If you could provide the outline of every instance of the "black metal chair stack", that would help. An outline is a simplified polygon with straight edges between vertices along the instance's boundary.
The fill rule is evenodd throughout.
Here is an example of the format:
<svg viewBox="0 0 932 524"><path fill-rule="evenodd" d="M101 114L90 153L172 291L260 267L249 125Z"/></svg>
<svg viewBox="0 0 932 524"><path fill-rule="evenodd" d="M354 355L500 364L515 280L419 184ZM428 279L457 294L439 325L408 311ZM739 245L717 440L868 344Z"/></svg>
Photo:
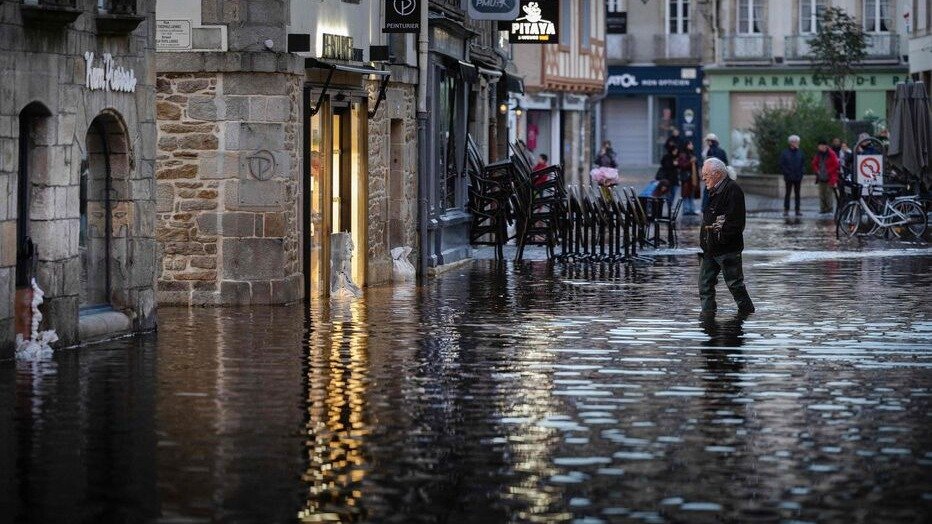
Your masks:
<svg viewBox="0 0 932 524"><path fill-rule="evenodd" d="M516 238L517 248L516 260L522 260L526 245L546 245L548 258L555 258L556 247L562 243L563 222L566 218L567 195L562 166L556 165L534 171L530 163L530 154L523 142L519 141L510 145L514 170L514 206L517 228Z"/></svg>
<svg viewBox="0 0 932 524"><path fill-rule="evenodd" d="M472 216L472 225L470 233L470 240L473 245L490 245L496 247L496 259L504 259L503 247L509 239L507 229L511 213L511 198L514 192L513 183L513 167L510 159L486 165L483 161L478 148L472 137L467 137L467 169L470 180L469 195L469 205Z"/></svg>

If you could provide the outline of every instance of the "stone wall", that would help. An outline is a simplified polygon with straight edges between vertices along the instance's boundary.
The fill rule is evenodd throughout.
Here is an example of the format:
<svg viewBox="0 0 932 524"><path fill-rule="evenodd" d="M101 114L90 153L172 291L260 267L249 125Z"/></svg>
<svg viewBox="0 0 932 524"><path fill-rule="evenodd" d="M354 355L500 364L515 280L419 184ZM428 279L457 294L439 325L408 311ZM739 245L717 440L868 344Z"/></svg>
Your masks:
<svg viewBox="0 0 932 524"><path fill-rule="evenodd" d="M416 248L409 257L409 262L415 263L417 259L417 156L416 85L390 82L385 99L369 122L368 153L368 271L367 280L370 286L391 282L392 270L391 248L405 246ZM379 81L366 82L370 104L374 104L378 95Z"/></svg>
<svg viewBox="0 0 932 524"><path fill-rule="evenodd" d="M111 301L114 309L125 314L136 331L155 327L154 274L155 255L154 220L155 187L153 178L155 154L154 74L154 0L139 0L138 12L148 18L130 34L118 36L98 36L90 1L78 4L87 9L69 27L24 27L20 2L0 2L0 195L0 359L12 353L17 220L28 220L29 234L37 244L38 258L36 279L45 292L43 329L55 329L63 346L79 343L79 303L81 291L81 261L79 248L80 212L80 185L82 157L95 152L89 146L89 129L94 119L102 115L110 122L107 133L119 132L114 143L125 150L115 152L114 183L117 194L114 211L118 209L123 228L109 256L112 264ZM89 89L85 85L85 51L97 54L112 53L115 64L134 71L138 83L133 93ZM19 117L26 107L37 109L29 139L32 150L29 167L30 217L18 217L19 131Z"/></svg>
<svg viewBox="0 0 932 524"><path fill-rule="evenodd" d="M301 299L303 286L300 267L299 210L301 91L299 77L291 73L220 72L160 73L157 82L158 150L156 177L158 181L157 234L163 256L158 286L159 303L190 305L246 304L279 304Z"/></svg>

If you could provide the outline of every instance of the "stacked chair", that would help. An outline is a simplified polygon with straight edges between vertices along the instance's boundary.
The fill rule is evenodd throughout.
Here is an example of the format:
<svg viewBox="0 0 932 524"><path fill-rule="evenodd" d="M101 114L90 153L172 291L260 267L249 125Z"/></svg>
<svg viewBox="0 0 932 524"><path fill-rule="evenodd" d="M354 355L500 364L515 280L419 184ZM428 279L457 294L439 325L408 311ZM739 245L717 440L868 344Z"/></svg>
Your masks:
<svg viewBox="0 0 932 524"><path fill-rule="evenodd" d="M514 208L517 225L517 251L516 260L522 261L525 247L529 245L542 245L547 247L548 258L554 259L557 245L561 243L560 237L567 214L566 188L562 166L550 166L533 172L530 161L531 154L523 142L519 141L510 145L512 155L511 159L514 167Z"/></svg>
<svg viewBox="0 0 932 524"><path fill-rule="evenodd" d="M472 220L470 238L472 245L490 245L496 247L496 258L500 260L504 258L503 247L508 241L508 224L512 218L511 203L514 192L513 179L513 167L510 159L486 165L483 161L477 145L471 136L467 136L467 170L470 178L469 203Z"/></svg>
<svg viewBox="0 0 932 524"><path fill-rule="evenodd" d="M523 260L526 245L546 246L548 259L569 262L601 262L620 263L650 260L638 253L644 249L676 244L676 224L683 200L678 200L668 216L647 212L634 187L566 186L563 167L557 165L534 171L531 165L531 153L522 141L509 144L511 155L509 159L485 165L474 139L469 135L466 150L467 169L470 181L469 204L472 215L471 244L495 246L497 259L504 259L503 245L514 239L517 249L515 260ZM661 230L665 225L667 229L666 241L661 238ZM515 225L514 237L509 236L509 225Z"/></svg>

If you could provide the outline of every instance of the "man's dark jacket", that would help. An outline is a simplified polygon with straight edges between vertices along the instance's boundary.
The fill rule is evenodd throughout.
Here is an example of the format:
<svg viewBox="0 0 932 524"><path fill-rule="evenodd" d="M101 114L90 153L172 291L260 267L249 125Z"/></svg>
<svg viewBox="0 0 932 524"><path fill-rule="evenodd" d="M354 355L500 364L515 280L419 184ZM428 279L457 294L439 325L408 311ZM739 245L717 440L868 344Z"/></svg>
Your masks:
<svg viewBox="0 0 932 524"><path fill-rule="evenodd" d="M798 148L794 149L788 148L781 153L779 160L779 166L786 181L790 181L794 182L802 180L804 176L805 164L805 160L802 151Z"/></svg>
<svg viewBox="0 0 932 524"><path fill-rule="evenodd" d="M709 191L709 203L703 213L702 229L700 236L700 244L706 257L714 257L722 255L740 253L744 249L743 232L745 227L746 215L745 201L743 192L737 183L726 177L719 187ZM724 215L724 222L720 232L707 228L717 221L717 217Z"/></svg>

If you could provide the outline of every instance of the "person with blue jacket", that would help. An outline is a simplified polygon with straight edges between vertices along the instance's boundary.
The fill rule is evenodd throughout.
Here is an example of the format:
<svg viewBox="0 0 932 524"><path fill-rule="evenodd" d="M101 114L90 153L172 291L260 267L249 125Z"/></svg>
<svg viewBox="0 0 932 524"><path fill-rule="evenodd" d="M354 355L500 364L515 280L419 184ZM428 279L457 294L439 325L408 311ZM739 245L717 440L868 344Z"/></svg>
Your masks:
<svg viewBox="0 0 932 524"><path fill-rule="evenodd" d="M779 166L785 181L784 216L788 216L789 212L790 200L791 191L795 193L795 212L796 216L801 216L800 205L800 187L804 176L805 164L804 153L799 149L800 137L796 135L791 135L788 139L788 147L781 154L779 158Z"/></svg>

